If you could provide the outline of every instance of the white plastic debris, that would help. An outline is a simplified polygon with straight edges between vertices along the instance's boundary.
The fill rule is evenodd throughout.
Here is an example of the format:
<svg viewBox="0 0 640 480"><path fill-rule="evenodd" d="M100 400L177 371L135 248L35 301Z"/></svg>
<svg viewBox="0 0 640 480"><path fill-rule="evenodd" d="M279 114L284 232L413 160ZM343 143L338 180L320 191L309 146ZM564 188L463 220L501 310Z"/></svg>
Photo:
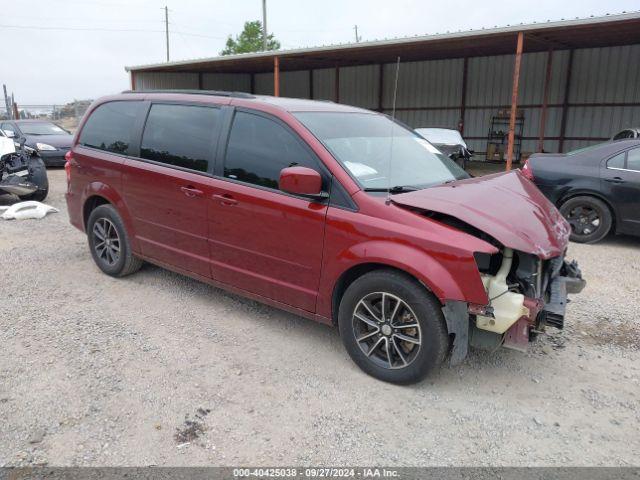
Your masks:
<svg viewBox="0 0 640 480"><path fill-rule="evenodd" d="M49 213L55 213L60 211L55 208L37 201L26 201L14 204L10 206L0 206L0 212L2 212L0 218L7 220L42 219Z"/></svg>

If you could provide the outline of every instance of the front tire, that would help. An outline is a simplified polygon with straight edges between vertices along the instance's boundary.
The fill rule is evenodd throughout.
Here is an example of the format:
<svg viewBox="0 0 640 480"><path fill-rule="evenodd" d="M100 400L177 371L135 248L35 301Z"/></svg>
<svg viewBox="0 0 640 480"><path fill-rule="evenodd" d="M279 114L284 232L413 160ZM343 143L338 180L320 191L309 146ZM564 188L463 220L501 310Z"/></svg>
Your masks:
<svg viewBox="0 0 640 480"><path fill-rule="evenodd" d="M91 254L97 266L106 274L116 277L122 277L138 271L142 265L143 261L133 255L124 223L117 211L112 205L100 205L91 212L87 224L87 232L88 242Z"/></svg>
<svg viewBox="0 0 640 480"><path fill-rule="evenodd" d="M611 229L612 223L612 216L611 211L605 203L597 198L590 196L578 196L569 199L560 206L560 212L567 220L570 223L572 232L569 240L579 243L594 243L600 241L608 234Z"/></svg>
<svg viewBox="0 0 640 480"><path fill-rule="evenodd" d="M413 278L401 272L390 270L378 270L366 274L356 280L348 287L341 300L339 311L339 328L343 343L354 362L366 373L383 381L400 384L416 383L444 361L449 345L443 312L437 299Z"/></svg>
<svg viewBox="0 0 640 480"><path fill-rule="evenodd" d="M48 196L49 186L48 179L44 161L39 157L34 157L29 160L29 174L27 178L28 181L32 182L38 186L38 190L30 194L19 196L22 201L42 201Z"/></svg>

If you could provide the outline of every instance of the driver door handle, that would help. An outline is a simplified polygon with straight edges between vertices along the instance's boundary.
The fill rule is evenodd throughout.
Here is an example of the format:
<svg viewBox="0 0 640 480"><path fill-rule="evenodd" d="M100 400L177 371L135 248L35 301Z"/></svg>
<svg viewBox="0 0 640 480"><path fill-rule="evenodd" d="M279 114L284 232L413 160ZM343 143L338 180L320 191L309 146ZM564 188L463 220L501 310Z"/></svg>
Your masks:
<svg viewBox="0 0 640 480"><path fill-rule="evenodd" d="M611 178L608 178L604 180L611 183L620 184L625 183L625 179L624 181L621 177L615 177Z"/></svg>
<svg viewBox="0 0 640 480"><path fill-rule="evenodd" d="M179 189L188 197L200 197L203 195L203 191L195 188L191 186L183 186Z"/></svg>
<svg viewBox="0 0 640 480"><path fill-rule="evenodd" d="M218 200L222 205L229 206L233 206L238 204L238 201L234 199L231 195L227 194L215 194L211 196L214 200Z"/></svg>

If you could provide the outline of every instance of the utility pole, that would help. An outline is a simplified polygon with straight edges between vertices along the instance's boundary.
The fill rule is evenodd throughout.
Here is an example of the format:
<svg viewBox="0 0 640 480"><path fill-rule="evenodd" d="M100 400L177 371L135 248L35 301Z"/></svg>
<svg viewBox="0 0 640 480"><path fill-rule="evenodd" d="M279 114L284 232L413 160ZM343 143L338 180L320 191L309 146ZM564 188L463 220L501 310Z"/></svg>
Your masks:
<svg viewBox="0 0 640 480"><path fill-rule="evenodd" d="M166 59L168 63L170 60L169 39L169 32L168 11L168 7L166 6L164 7L165 13L165 25L166 47Z"/></svg>
<svg viewBox="0 0 640 480"><path fill-rule="evenodd" d="M356 25L354 26L355 34L355 39L356 43L360 42L360 38L361 39L358 34L358 26Z"/></svg>
<svg viewBox="0 0 640 480"><path fill-rule="evenodd" d="M12 114L10 102L7 93L6 85L4 83L3 85L4 97L6 110L8 119L12 119Z"/></svg>
<svg viewBox="0 0 640 480"><path fill-rule="evenodd" d="M12 99L13 118L14 119L20 119L20 115L17 103L15 103L15 101L13 93L12 92L11 101Z"/></svg>
<svg viewBox="0 0 640 480"><path fill-rule="evenodd" d="M263 18L262 26L263 46L263 51L267 51L267 19L266 4L266 0L262 0Z"/></svg>

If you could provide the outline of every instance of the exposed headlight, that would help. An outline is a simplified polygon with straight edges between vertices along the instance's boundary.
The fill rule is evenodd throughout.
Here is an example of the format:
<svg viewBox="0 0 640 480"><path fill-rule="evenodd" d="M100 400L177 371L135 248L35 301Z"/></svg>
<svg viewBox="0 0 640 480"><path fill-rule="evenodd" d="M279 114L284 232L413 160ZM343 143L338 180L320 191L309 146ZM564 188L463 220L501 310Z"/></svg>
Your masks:
<svg viewBox="0 0 640 480"><path fill-rule="evenodd" d="M46 151L50 151L57 150L56 148L50 145L43 143L36 143L36 146L37 150Z"/></svg>

